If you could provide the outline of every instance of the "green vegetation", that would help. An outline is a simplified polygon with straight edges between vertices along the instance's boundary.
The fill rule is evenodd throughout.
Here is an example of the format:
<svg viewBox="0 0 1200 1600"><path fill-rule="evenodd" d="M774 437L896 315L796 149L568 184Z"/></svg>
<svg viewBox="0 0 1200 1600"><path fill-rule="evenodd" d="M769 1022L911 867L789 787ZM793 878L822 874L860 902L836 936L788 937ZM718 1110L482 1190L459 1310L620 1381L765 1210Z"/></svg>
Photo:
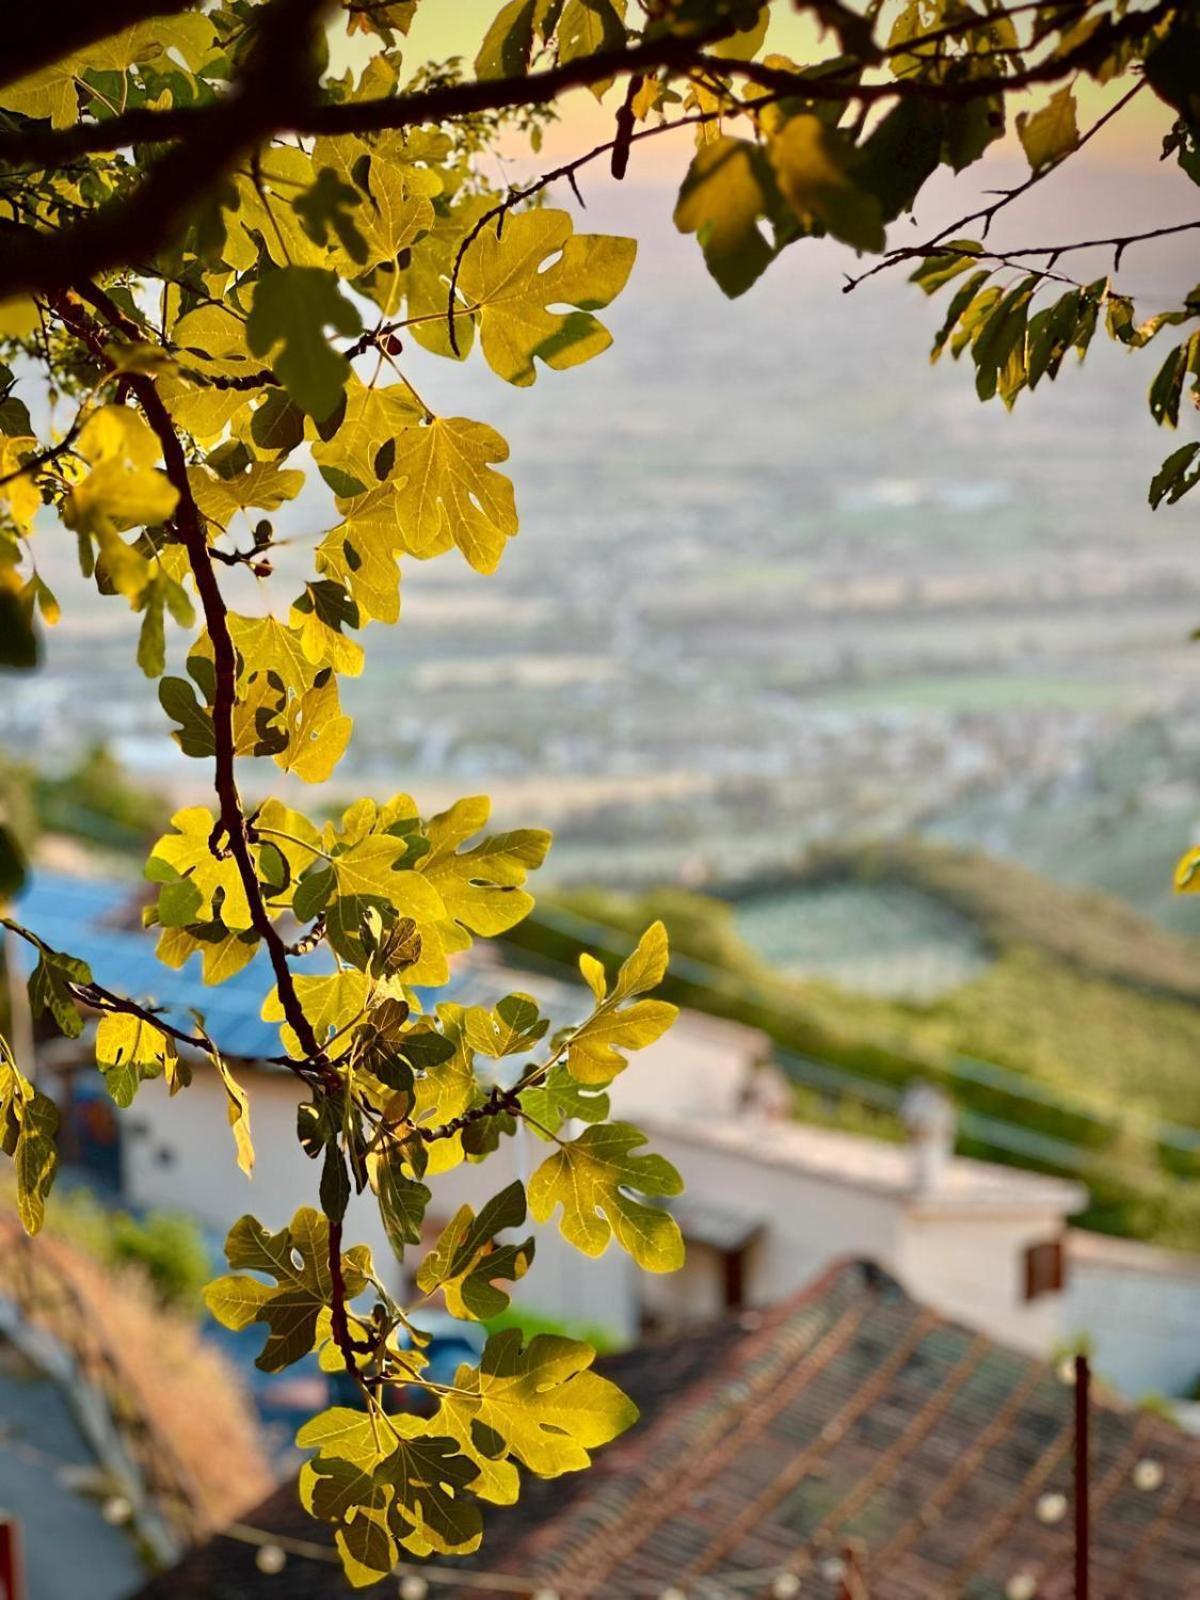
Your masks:
<svg viewBox="0 0 1200 1600"><path fill-rule="evenodd" d="M512 1329L518 1329L527 1340L541 1334L581 1341L590 1345L601 1355L621 1349L622 1341L613 1331L598 1324L570 1321L562 1321L515 1304L506 1311L486 1321L485 1327L489 1335Z"/></svg>
<svg viewBox="0 0 1200 1600"><path fill-rule="evenodd" d="M177 1311L197 1316L202 1308L201 1292L211 1274L210 1259L198 1226L188 1218L178 1214L152 1211L140 1218L105 1206L87 1189L74 1188L54 1193L46 1208L45 1229L103 1268L129 1269L145 1283L159 1302Z"/></svg>
<svg viewBox="0 0 1200 1600"><path fill-rule="evenodd" d="M563 893L506 937L528 956L569 963L577 942L569 926L554 921L554 909L612 928L614 953L651 910L666 923L677 956L665 990L679 1003L762 1027L784 1048L893 1089L918 1075L942 1080L965 1110L1019 1125L1077 1148L1093 1201L1083 1220L1097 1229L1200 1248L1200 1155L1160 1147L1147 1126L1150 1118L1200 1126L1200 953L1107 895L1064 888L1014 865L914 840L844 852L819 852L785 881L771 880L773 897L790 890L801 918L805 896L842 882L908 888L929 896L967 920L991 956L980 975L922 1004L853 993L828 982L782 977L738 937L735 903L671 888L642 896L592 891ZM798 1087L798 1117L888 1138L899 1134L894 1115L850 1093L834 1096ZM1020 1098L985 1079L963 1079L956 1070L964 1057L1004 1067L1051 1091L1046 1104ZM991 1159L1013 1159L979 1138L961 1140L960 1149ZM1092 1104L1115 1114L1111 1119L1086 1115ZM1076 1175L1076 1169L1047 1160L1039 1164Z"/></svg>
<svg viewBox="0 0 1200 1600"><path fill-rule="evenodd" d="M831 851L816 854L791 883L801 887L831 880L902 883L938 897L974 922L997 950L1022 944L1034 945L1079 968L1163 993L1200 1000L1200 949L1164 931L1115 897L1096 891L1066 888L1023 867L964 851L908 840L865 848L849 854Z"/></svg>
<svg viewBox="0 0 1200 1600"><path fill-rule="evenodd" d="M143 851L158 829L165 806L163 795L133 779L104 745L95 745L64 773L53 776L0 750L0 810L26 854L43 834L65 835L108 850L122 852Z"/></svg>

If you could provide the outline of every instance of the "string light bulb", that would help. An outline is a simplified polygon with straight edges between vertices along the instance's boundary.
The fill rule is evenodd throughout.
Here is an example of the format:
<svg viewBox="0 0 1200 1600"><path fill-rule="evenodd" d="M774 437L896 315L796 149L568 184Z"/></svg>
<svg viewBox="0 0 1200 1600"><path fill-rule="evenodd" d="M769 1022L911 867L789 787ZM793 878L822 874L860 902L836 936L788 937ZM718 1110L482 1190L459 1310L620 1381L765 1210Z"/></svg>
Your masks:
<svg viewBox="0 0 1200 1600"><path fill-rule="evenodd" d="M683 1590L674 1586L669 1586L660 1593L659 1600L687 1600L687 1596Z"/></svg>
<svg viewBox="0 0 1200 1600"><path fill-rule="evenodd" d="M771 1588L771 1594L772 1600L794 1600L801 1593L801 1585L799 1576L793 1572L781 1572L774 1578Z"/></svg>
<svg viewBox="0 0 1200 1600"><path fill-rule="evenodd" d="M128 1523L132 1519L133 1508L129 1499L122 1495L112 1495L105 1500L101 1508L101 1513L105 1522L113 1526L121 1526Z"/></svg>
<svg viewBox="0 0 1200 1600"><path fill-rule="evenodd" d="M1059 1492L1046 1492L1039 1497L1036 1504L1036 1517L1043 1523L1049 1525L1062 1521L1066 1513L1068 1504L1066 1496Z"/></svg>
<svg viewBox="0 0 1200 1600"><path fill-rule="evenodd" d="M1164 1470L1160 1462L1151 1458L1143 1458L1134 1465L1132 1476L1134 1486L1139 1490L1145 1492L1153 1492L1161 1486L1164 1478Z"/></svg>
<svg viewBox="0 0 1200 1600"><path fill-rule="evenodd" d="M1005 1587L1005 1600L1034 1600L1037 1593L1037 1580L1030 1572L1018 1572L1009 1578Z"/></svg>
<svg viewBox="0 0 1200 1600"><path fill-rule="evenodd" d="M533 1593L533 1600L560 1600L560 1596L556 1590L549 1588L540 1588Z"/></svg>
<svg viewBox="0 0 1200 1600"><path fill-rule="evenodd" d="M255 1564L258 1571L266 1575L278 1575L286 1565L286 1554L282 1548L274 1544L263 1544L257 1551L255 1557Z"/></svg>
<svg viewBox="0 0 1200 1600"><path fill-rule="evenodd" d="M408 1574L401 1578L399 1588L400 1600L426 1600L428 1593L428 1584L424 1577L416 1574Z"/></svg>

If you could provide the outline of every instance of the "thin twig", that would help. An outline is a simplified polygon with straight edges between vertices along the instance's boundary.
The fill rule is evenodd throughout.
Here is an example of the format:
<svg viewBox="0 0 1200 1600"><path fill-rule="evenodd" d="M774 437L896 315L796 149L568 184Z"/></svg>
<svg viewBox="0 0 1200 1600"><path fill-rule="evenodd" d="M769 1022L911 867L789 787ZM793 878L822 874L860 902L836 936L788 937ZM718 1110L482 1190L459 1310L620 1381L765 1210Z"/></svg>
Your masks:
<svg viewBox="0 0 1200 1600"><path fill-rule="evenodd" d="M971 245L937 244L913 248L908 254L913 258L957 257L974 261L988 261L1041 278L1059 282L1075 287L1082 287L1078 280L1052 270L1054 263L1063 255L1092 249L1111 248L1114 252L1114 273L1119 266L1122 255L1129 248L1151 240L1200 229L1200 218L1192 221L1131 234L1059 244L1030 246L994 251ZM1027 258L1046 257L1047 264L1043 269L1025 264Z"/></svg>
<svg viewBox="0 0 1200 1600"><path fill-rule="evenodd" d="M1082 135L1072 150L1055 162L1033 173L1019 185L1002 193L994 202L969 213L944 227L920 246L906 247L891 251L864 272L849 278L843 288L844 293L852 292L859 284L900 263L936 253L936 247L947 239L961 235L962 231L976 222L983 222L982 236L986 238L992 222L998 213L1053 173L1081 149L1126 108L1144 86L1144 80L1139 80Z"/></svg>
<svg viewBox="0 0 1200 1600"><path fill-rule="evenodd" d="M75 418L67 432L58 444L26 460L24 464L0 477L0 489L22 477L33 474L54 463L69 452L83 425L84 418L81 411Z"/></svg>
<svg viewBox="0 0 1200 1600"><path fill-rule="evenodd" d="M154 1027L180 1044L215 1057L221 1053L207 1034L195 1035L182 1030L163 1017L156 1007L137 1003L128 997L120 995L93 980L86 982L69 980L69 988L79 1002L93 1009L128 1015ZM55 954L38 935L10 918L0 918L0 924L41 952ZM259 1058L273 1065L296 1065L291 1058L278 1056Z"/></svg>
<svg viewBox="0 0 1200 1600"><path fill-rule="evenodd" d="M512 208L539 193L555 182L565 178L570 182L577 197L576 174L586 165L608 153L615 153L622 144L629 145L686 127L709 123L729 113L719 110L688 115L633 132L626 138L621 133L597 145L582 155L546 172L528 184L511 190L504 198L481 215L466 234L458 247L448 283L446 311L443 315L447 321L449 341L455 356L460 354L456 325L457 317L473 315L474 308L456 305L458 282L464 260L471 246L492 221L502 225L503 219ZM397 328L412 325L399 323Z"/></svg>

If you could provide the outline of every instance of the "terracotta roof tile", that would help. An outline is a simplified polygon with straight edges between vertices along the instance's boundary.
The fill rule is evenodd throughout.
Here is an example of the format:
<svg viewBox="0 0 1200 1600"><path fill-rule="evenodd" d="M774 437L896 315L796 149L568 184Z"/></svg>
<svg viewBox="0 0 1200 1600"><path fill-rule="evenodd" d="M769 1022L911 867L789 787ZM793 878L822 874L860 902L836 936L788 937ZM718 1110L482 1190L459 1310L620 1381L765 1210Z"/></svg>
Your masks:
<svg viewBox="0 0 1200 1600"><path fill-rule="evenodd" d="M868 1264L846 1264L783 1306L606 1361L603 1366L642 1404L643 1421L583 1475L528 1486L520 1506L489 1516L484 1548L462 1571L500 1572L571 1595L623 1600L705 1580L707 1597L766 1592L735 1578L789 1563L804 1574L804 1595L831 1598L839 1592L836 1563L849 1540L863 1550L871 1600L1002 1600L1009 1578L1026 1571L1036 1580L1038 1600L1067 1600L1072 1592L1072 1517L1048 1522L1038 1516L1039 1497L1072 1490L1072 1393L1052 1370L933 1315ZM1097 1397L1093 1410L1093 1600L1183 1600L1200 1596L1200 1444L1162 1420ZM249 1548L218 1538L142 1592L142 1600L267 1600L284 1590L255 1572ZM299 1558L288 1563L287 1600L330 1600L349 1593L334 1567ZM312 1541L323 1534L298 1511L290 1486L250 1516L254 1525ZM1163 1464L1163 1485L1150 1493L1133 1486L1132 1467L1147 1455ZM440 1583L432 1593L460 1600L481 1590Z"/></svg>

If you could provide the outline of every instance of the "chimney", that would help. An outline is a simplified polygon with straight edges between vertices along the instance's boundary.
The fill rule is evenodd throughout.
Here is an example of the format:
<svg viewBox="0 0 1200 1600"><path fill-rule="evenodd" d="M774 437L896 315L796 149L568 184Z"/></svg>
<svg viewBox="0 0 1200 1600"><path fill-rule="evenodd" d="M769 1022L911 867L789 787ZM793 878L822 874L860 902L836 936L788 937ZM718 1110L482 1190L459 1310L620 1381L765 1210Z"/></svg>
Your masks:
<svg viewBox="0 0 1200 1600"><path fill-rule="evenodd" d="M953 1103L943 1092L925 1081L916 1081L908 1087L901 1102L900 1115L908 1130L912 1157L912 1189L915 1194L928 1194L940 1188L954 1149L956 1126L956 1110Z"/></svg>

